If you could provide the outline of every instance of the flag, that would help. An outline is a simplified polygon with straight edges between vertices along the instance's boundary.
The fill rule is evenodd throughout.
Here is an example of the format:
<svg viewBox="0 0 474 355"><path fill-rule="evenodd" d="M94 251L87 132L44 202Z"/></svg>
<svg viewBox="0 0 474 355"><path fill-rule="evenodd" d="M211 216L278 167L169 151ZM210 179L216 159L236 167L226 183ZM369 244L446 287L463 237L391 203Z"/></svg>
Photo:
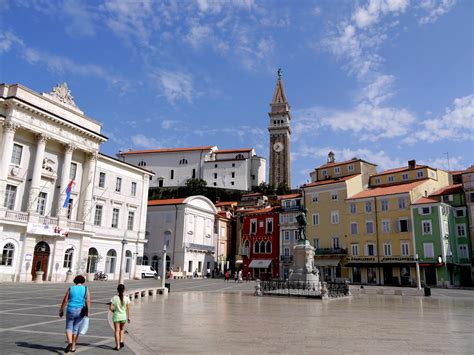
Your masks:
<svg viewBox="0 0 474 355"><path fill-rule="evenodd" d="M67 208L68 205L70 200L72 188L73 182L74 184L74 179L72 179L68 185L66 189L66 198L63 205L63 208Z"/></svg>

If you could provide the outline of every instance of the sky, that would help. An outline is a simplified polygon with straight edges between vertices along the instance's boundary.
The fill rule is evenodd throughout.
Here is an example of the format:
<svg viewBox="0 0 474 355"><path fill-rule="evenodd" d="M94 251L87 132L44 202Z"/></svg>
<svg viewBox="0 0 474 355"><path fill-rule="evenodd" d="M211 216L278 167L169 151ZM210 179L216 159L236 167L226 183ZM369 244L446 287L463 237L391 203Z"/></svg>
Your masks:
<svg viewBox="0 0 474 355"><path fill-rule="evenodd" d="M114 155L120 150L216 145L221 149L254 147L259 155L268 158L268 115L279 68L283 71L283 81L292 116L291 157L292 187L308 182L310 170L325 163L329 151L335 151L337 162L357 157L377 164L379 171L406 165L409 160L443 169L462 169L474 163L474 0L410 0L310 1L201 0L193 1L110 0L79 1L70 0L0 0L0 82L19 83L38 92L49 92L57 83L67 82L76 103L85 114L103 123L102 133L110 139L100 147L103 153Z"/></svg>

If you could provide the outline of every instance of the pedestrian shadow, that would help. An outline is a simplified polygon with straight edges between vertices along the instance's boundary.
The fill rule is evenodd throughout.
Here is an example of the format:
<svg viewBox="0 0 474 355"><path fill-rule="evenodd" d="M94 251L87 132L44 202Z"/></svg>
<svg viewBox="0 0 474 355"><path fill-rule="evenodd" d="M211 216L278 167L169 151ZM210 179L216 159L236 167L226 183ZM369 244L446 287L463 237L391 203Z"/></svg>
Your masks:
<svg viewBox="0 0 474 355"><path fill-rule="evenodd" d="M16 346L26 348L41 350L45 350L51 352L51 353L62 354L64 353L64 347L55 346L51 346L42 344L37 344L33 343L23 342L19 341L21 342L15 342Z"/></svg>

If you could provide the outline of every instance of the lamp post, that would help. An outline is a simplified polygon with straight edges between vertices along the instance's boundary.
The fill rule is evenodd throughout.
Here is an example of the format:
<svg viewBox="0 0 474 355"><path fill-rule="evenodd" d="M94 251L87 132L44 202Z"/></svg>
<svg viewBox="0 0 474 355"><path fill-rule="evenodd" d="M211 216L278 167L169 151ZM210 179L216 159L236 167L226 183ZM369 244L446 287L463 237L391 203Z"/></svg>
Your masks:
<svg viewBox="0 0 474 355"><path fill-rule="evenodd" d="M418 254L415 255L416 266L416 270L417 284L417 288L419 292L421 289L420 269L419 264L419 259Z"/></svg>
<svg viewBox="0 0 474 355"><path fill-rule="evenodd" d="M164 244L163 249L162 265L161 286L163 289L165 286L166 268L166 244Z"/></svg>
<svg viewBox="0 0 474 355"><path fill-rule="evenodd" d="M119 280L119 284L123 284L124 282L124 273L123 266L124 268L125 251L125 247L127 244L128 243L126 239L125 238L121 241L122 247L120 265Z"/></svg>

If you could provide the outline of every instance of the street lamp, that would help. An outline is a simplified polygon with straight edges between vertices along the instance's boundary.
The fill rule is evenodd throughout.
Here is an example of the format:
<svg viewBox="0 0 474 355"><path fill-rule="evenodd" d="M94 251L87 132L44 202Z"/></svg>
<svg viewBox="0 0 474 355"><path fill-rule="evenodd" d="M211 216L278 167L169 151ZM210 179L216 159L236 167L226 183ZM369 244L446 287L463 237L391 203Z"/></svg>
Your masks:
<svg viewBox="0 0 474 355"><path fill-rule="evenodd" d="M415 255L416 267L417 284L417 288L419 292L421 289L420 269L419 266L419 258L418 254Z"/></svg>
<svg viewBox="0 0 474 355"><path fill-rule="evenodd" d="M125 238L121 241L122 247L120 265L119 280L119 284L124 284L124 273L123 266L124 268L125 251L125 247L128 243L126 239Z"/></svg>
<svg viewBox="0 0 474 355"><path fill-rule="evenodd" d="M162 266L161 284L161 287L164 288L165 288L166 267L166 244L164 244L163 249Z"/></svg>

